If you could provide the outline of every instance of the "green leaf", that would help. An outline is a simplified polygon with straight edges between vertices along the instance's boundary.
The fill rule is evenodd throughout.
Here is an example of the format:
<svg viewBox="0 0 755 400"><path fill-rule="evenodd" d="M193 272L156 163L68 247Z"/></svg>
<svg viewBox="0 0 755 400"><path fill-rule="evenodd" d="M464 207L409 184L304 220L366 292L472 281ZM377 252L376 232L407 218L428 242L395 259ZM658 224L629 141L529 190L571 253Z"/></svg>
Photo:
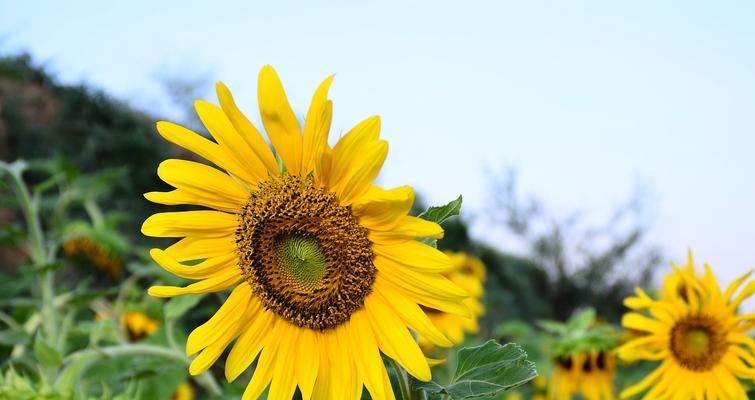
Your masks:
<svg viewBox="0 0 755 400"><path fill-rule="evenodd" d="M462 202L462 197L461 194L458 198L443 206L436 206L428 208L428 209L417 217L440 224L451 217L459 215ZM428 238L420 238L419 241L433 247L437 248L437 240Z"/></svg>
<svg viewBox="0 0 755 400"><path fill-rule="evenodd" d="M98 321L94 321L90 327L90 345L96 346L103 340L110 342L116 342L118 338L118 328L113 320L109 319Z"/></svg>
<svg viewBox="0 0 755 400"><path fill-rule="evenodd" d="M591 308L587 308L571 317L567 323L568 330L573 331L584 331L591 327L594 323L596 319L596 314L595 309Z"/></svg>
<svg viewBox="0 0 755 400"><path fill-rule="evenodd" d="M460 196L456 199L443 206L434 206L430 208L418 216L420 218L440 224L451 217L459 215L462 203L462 196Z"/></svg>
<svg viewBox="0 0 755 400"><path fill-rule="evenodd" d="M63 361L61 355L52 347L46 343L38 336L35 341L34 346L34 352L36 357L39 362L46 366L53 367L57 367L61 365Z"/></svg>
<svg viewBox="0 0 755 400"><path fill-rule="evenodd" d="M204 296L204 294L200 294L196 295L185 295L172 298L172 299L165 304L164 313L165 320L174 320L179 318L182 316L197 304Z"/></svg>
<svg viewBox="0 0 755 400"><path fill-rule="evenodd" d="M511 343L503 345L491 340L482 345L464 348L458 352L458 360L456 370L450 384L443 386L435 382L414 382L416 388L425 392L429 400L443 399L456 400L478 398L487 398L496 396L501 392L522 385L537 376L537 372L533 363L527 360L527 355L519 345Z"/></svg>
<svg viewBox="0 0 755 400"><path fill-rule="evenodd" d="M25 344L30 338L29 334L22 330L10 330L6 330L0 331L0 345L13 346L21 344Z"/></svg>

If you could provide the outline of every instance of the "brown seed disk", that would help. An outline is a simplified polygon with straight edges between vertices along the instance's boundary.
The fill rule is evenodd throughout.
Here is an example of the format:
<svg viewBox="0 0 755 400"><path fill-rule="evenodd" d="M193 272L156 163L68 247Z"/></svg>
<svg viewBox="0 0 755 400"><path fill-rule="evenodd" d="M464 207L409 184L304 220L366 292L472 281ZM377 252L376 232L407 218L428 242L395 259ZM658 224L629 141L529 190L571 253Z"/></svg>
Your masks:
<svg viewBox="0 0 755 400"><path fill-rule="evenodd" d="M365 298L371 291L376 275L371 242L368 238L368 230L360 224L349 208L340 205L335 195L316 185L312 177L285 175L273 177L262 183L251 195L248 202L242 209L236 238L241 268L254 293L260 298L264 306L286 320L300 327L322 330L331 329L349 320L351 314L363 306ZM292 273L292 269L302 267L281 254L281 242L291 238L299 238L309 241L316 240L319 263L324 258L324 272L308 276L305 282L301 274Z"/></svg>
<svg viewBox="0 0 755 400"><path fill-rule="evenodd" d="M670 333L670 349L677 362L683 367L690 370L699 372L712 370L718 364L725 354L728 348L725 329L720 321L710 316L702 314L698 314L685 317L676 322Z"/></svg>

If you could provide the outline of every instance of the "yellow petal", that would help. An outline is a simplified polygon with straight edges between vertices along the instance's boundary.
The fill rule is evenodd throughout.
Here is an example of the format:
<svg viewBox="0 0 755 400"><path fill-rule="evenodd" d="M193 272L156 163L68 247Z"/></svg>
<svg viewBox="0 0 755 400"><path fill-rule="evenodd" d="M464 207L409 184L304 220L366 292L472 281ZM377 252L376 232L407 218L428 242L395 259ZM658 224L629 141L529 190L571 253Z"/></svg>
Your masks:
<svg viewBox="0 0 755 400"><path fill-rule="evenodd" d="M217 82L216 89L221 107L234 127L242 136L249 146L271 174L278 174L278 167L275 158L261 134L257 129L239 109L236 104L229 89L221 82Z"/></svg>
<svg viewBox="0 0 755 400"><path fill-rule="evenodd" d="M469 318L473 317L471 311L464 302L457 298L447 298L436 296L429 296L405 289L404 287L398 286L385 279L380 273L376 278L376 284L384 285L390 287L412 301L427 307L457 315L462 317Z"/></svg>
<svg viewBox="0 0 755 400"><path fill-rule="evenodd" d="M303 140L302 173L305 174L311 171L315 170L317 163L327 145L327 141L332 115L332 103L327 100L327 93L334 77L332 74L318 87L313 97L305 119Z"/></svg>
<svg viewBox="0 0 755 400"><path fill-rule="evenodd" d="M295 351L297 351L299 328L281 320L278 324L285 324L278 337L280 341L276 355L275 366L269 392L267 398L271 400L291 400L296 390L296 382L294 370L299 367L295 362L296 358Z"/></svg>
<svg viewBox="0 0 755 400"><path fill-rule="evenodd" d="M622 318L622 324L625 328L637 330L645 332L661 334L669 330L670 327L656 320L647 317L638 313L631 312L625 314Z"/></svg>
<svg viewBox="0 0 755 400"><path fill-rule="evenodd" d="M249 285L241 284L236 287L214 315L209 320L192 331L189 335L186 346L186 354L190 356L203 348L208 346L216 341L241 318L250 303L258 308L258 302L250 302L252 295Z"/></svg>
<svg viewBox="0 0 755 400"><path fill-rule="evenodd" d="M165 121L159 121L156 126L159 134L169 141L192 152L224 169L234 175L240 177L245 175L244 168L235 159L228 157L228 154L217 144L188 129L176 124Z"/></svg>
<svg viewBox="0 0 755 400"><path fill-rule="evenodd" d="M359 310L351 315L350 319L346 324L348 329L344 330L339 330L336 332L347 337L340 342L348 341L352 352L359 376L364 380L364 384L370 393L373 399L377 400L394 398L389 382L384 381L387 377L384 365L379 353L377 343L373 332L369 325L366 314L364 310Z"/></svg>
<svg viewBox="0 0 755 400"><path fill-rule="evenodd" d="M366 119L353 128L339 140L333 149L329 186L334 187L338 185L346 176L350 167L353 163L355 157L359 157L360 153L367 147L377 142L380 129L380 120L378 116L374 116Z"/></svg>
<svg viewBox="0 0 755 400"><path fill-rule="evenodd" d="M198 100L195 103L195 108L199 117L202 122L224 151L230 156L235 159L238 164L245 168L239 177L253 186L258 182L266 180L268 176L268 170L263 163L252 150L247 143L236 130L224 112L218 107L206 101Z"/></svg>
<svg viewBox="0 0 755 400"><path fill-rule="evenodd" d="M381 297L373 295L365 298L365 309L379 346L382 352L399 363L409 373L421 381L429 381L431 377L430 369L424 355L406 327L392 309L384 303Z"/></svg>
<svg viewBox="0 0 755 400"><path fill-rule="evenodd" d="M275 314L261 308L247 328L246 326L230 352L225 365L225 375L228 381L233 381L244 371L245 371L258 355L262 349L270 329L274 322Z"/></svg>
<svg viewBox="0 0 755 400"><path fill-rule="evenodd" d="M416 294L435 297L462 299L468 297L469 293L447 278L438 273L430 273L420 272L404 267L394 261L381 256L376 256L374 262L380 274L392 283L405 289L415 292Z"/></svg>
<svg viewBox="0 0 755 400"><path fill-rule="evenodd" d="M142 226L142 233L148 236L159 237L184 237L194 235L201 235L207 237L215 237L232 235L238 227L238 216L233 214L209 210L169 212L155 214L147 218Z"/></svg>
<svg viewBox="0 0 755 400"><path fill-rule="evenodd" d="M431 273L443 272L449 269L451 266L450 258L442 252L428 245L415 240L412 240L396 244L386 245L375 243L373 245L373 250L377 256L381 256L391 260L407 268L413 269L417 271Z"/></svg>
<svg viewBox="0 0 755 400"><path fill-rule="evenodd" d="M359 219L361 224L373 230L387 231L395 227L410 210L414 202L414 193L413 189L407 186L400 187L389 190L385 190L377 186L371 186L369 190L354 202L352 209Z"/></svg>
<svg viewBox="0 0 755 400"><path fill-rule="evenodd" d="M427 316L417 304L407 298L390 286L382 285L377 282L374 287L375 293L372 295L377 295L381 296L384 303L387 304L399 315L406 325L423 337L435 344L442 347L450 347L454 344L446 338Z"/></svg>
<svg viewBox="0 0 755 400"><path fill-rule="evenodd" d="M264 66L261 71L258 80L258 101L264 127L275 149L280 156L289 172L293 174L300 174L301 170L302 152L303 143L301 129L298 121L290 106L281 82L275 70L270 66Z"/></svg>
<svg viewBox="0 0 755 400"><path fill-rule="evenodd" d="M202 206L222 211L233 213L239 212L243 205L235 202L230 202L219 196L212 198L203 198L180 189L176 189L168 192L150 192L143 194L146 199L154 203L166 205L195 205Z"/></svg>
<svg viewBox="0 0 755 400"><path fill-rule="evenodd" d="M239 210L246 202L249 196L248 192L231 177L225 173L206 165L190 161L173 159L162 161L158 168L158 175L162 180L178 189L182 192L195 197L200 203L189 203L203 205L216 203L224 207Z"/></svg>
<svg viewBox="0 0 755 400"><path fill-rule="evenodd" d="M302 396L302 400L310 400L312 396L319 365L320 365L319 356L319 350L317 337L315 331L308 329L302 329L299 334L297 347L301 349L312 349L309 351L295 351L296 360L295 365L297 366L295 371L296 381Z"/></svg>
<svg viewBox="0 0 755 400"><path fill-rule="evenodd" d="M278 331L279 324L277 323L268 331L269 335L266 339L262 351L251 379L246 388L242 396L242 400L257 400L261 395L272 379L275 362L276 352L280 337ZM280 322L281 320L275 321Z"/></svg>
<svg viewBox="0 0 755 400"><path fill-rule="evenodd" d="M165 249L166 254L180 262L192 260L196 260L225 255L237 252L237 247L235 240L235 236L229 235L222 237L190 236L182 239Z"/></svg>
<svg viewBox="0 0 755 400"><path fill-rule="evenodd" d="M152 296L157 297L172 297L185 294L194 294L215 292L227 289L242 280L241 271L229 269L204 280L191 284L185 287L167 286L153 286L148 289L148 293Z"/></svg>
<svg viewBox="0 0 755 400"><path fill-rule="evenodd" d="M342 205L350 205L368 190L380 171L387 155L388 151L388 144L384 141L378 141L361 149L359 153L352 158L346 172L342 177L340 181L333 186L334 191L338 194L339 200Z"/></svg>
<svg viewBox="0 0 755 400"><path fill-rule="evenodd" d="M370 239L374 242L379 242L385 244L393 244L417 238L424 238L441 239L444 234L444 230L439 224L419 218L411 216L404 216L394 228L386 231L371 230L370 235Z"/></svg>
<svg viewBox="0 0 755 400"><path fill-rule="evenodd" d="M150 255L157 264L167 271L177 276L188 279L202 279L210 277L227 270L232 269L238 271L238 257L235 253L231 253L207 259L199 264L190 266L181 264L171 257L164 251L160 249L150 249Z"/></svg>

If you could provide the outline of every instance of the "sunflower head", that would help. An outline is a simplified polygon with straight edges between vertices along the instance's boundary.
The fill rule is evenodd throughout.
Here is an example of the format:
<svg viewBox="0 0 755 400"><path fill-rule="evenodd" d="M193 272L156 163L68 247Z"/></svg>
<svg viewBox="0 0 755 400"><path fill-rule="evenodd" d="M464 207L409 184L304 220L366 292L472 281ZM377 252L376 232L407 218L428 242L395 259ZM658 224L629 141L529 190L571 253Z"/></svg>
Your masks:
<svg viewBox="0 0 755 400"><path fill-rule="evenodd" d="M370 117L355 126L331 146L328 141L333 105L327 96L333 77L327 78L316 90L302 125L290 106L277 73L270 67L263 67L258 79L258 104L266 138L239 109L225 84L217 84L219 106L198 100L195 108L211 139L169 122L159 122L157 128L162 137L203 157L210 165L184 160L167 160L158 167L158 175L176 190L146 193L148 200L165 205L192 204L206 209L154 214L143 223L142 232L148 236L180 238L166 249L154 249L149 253L161 267L178 276L197 281L185 287L152 286L148 293L160 297L221 291L234 288L214 317L188 335L187 354L198 354L189 367L193 375L209 368L232 343L225 366L226 378L233 380L256 361L256 368L243 399L257 399L269 385L269 398L290 398L298 388L304 399L359 399L364 386L374 398L393 398L393 392L380 353L393 359L420 380L430 380L429 365L413 337L414 333L437 345L451 346L451 340L428 319L427 309L470 318L466 292L442 274L452 266L449 257L418 239L440 239L444 230L436 223L408 215L415 197L411 187L401 187L387 190L373 184L387 155L388 143L379 138L380 118Z"/></svg>
<svg viewBox="0 0 755 400"><path fill-rule="evenodd" d="M132 341L137 341L156 332L160 326L160 321L157 320L150 317L144 313L139 311L131 311L121 314L121 324Z"/></svg>
<svg viewBox="0 0 755 400"><path fill-rule="evenodd" d="M549 398L557 400L570 400L576 393L589 400L604 400L613 399L613 381L615 372L614 349L618 343L619 333L615 328L610 325L598 323L594 309L587 309L574 315L565 323L560 323L553 321L541 321L541 327L554 337L553 356L554 372L548 383Z"/></svg>
<svg viewBox="0 0 755 400"><path fill-rule="evenodd" d="M684 269L674 265L673 270L664 280L664 286L658 299L654 299L638 288L635 296L625 299L625 305L635 311L625 314L622 320L624 327L640 333L619 348L618 355L626 361L649 360L661 362L654 372L635 385L624 391L623 396L629 397L647 390L647 395L661 400L674 397L716 399L720 398L745 399L747 395L737 378L755 378L755 341L747 334L755 325L753 314L738 314L738 309L742 302L755 292L755 282L750 281L743 290L739 290L749 277L750 272L731 283L725 290L721 289L710 267L706 263L704 275L697 275L691 253Z"/></svg>

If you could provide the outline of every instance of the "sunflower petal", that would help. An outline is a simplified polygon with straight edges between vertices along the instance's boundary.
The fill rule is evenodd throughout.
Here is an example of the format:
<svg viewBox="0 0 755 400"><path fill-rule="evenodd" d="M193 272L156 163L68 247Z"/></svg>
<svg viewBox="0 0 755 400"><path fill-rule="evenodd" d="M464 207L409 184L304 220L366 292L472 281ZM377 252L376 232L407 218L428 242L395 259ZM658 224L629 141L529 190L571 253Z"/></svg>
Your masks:
<svg viewBox="0 0 755 400"><path fill-rule="evenodd" d="M269 173L274 174L278 174L278 167L274 156L270 148L259 131L238 108L234 100L230 91L222 82L218 82L216 86L217 95L222 109L234 127L241 135L258 158L262 162Z"/></svg>
<svg viewBox="0 0 755 400"><path fill-rule="evenodd" d="M154 261L164 269L174 275L187 279L201 279L208 278L224 271L231 269L238 270L238 257L235 253L231 253L207 259L199 264L191 266L181 264L171 257L163 250L154 248L150 250L150 255Z"/></svg>
<svg viewBox="0 0 755 400"><path fill-rule="evenodd" d="M405 242L388 245L373 243L373 249L376 255L384 257L407 268L422 272L434 273L443 272L451 268L451 262L449 257L442 252L430 246L415 240L411 240Z"/></svg>
<svg viewBox="0 0 755 400"><path fill-rule="evenodd" d="M280 79L274 69L270 66L264 66L261 71L258 80L258 101L264 127L275 149L282 159L288 171L293 174L299 174L301 170L303 141L300 125L293 111L290 106Z"/></svg>
<svg viewBox="0 0 755 400"><path fill-rule="evenodd" d="M152 296L157 297L172 297L187 294L195 294L215 292L227 289L242 280L242 276L240 271L229 269L204 280L191 284L185 287L167 286L153 286L148 289L148 293Z"/></svg>
<svg viewBox="0 0 755 400"><path fill-rule="evenodd" d="M370 189L352 204L352 210L359 219L361 224L373 230L385 231L391 229L402 220L402 218L408 214L414 202L414 193L413 189L407 186L400 187L389 190L385 190L377 186L372 185Z"/></svg>
<svg viewBox="0 0 755 400"><path fill-rule="evenodd" d="M327 144L328 135L332 118L332 102L327 100L327 93L334 77L333 74L320 84L313 97L305 119L303 139L302 172L305 174L314 170Z"/></svg>
<svg viewBox="0 0 755 400"><path fill-rule="evenodd" d="M147 218L144 222L141 229L143 234L154 237L184 237L194 235L201 235L207 237L227 236L234 233L238 225L238 219L237 215L211 210L200 210L196 211L186 211L157 213Z"/></svg>
<svg viewBox="0 0 755 400"><path fill-rule="evenodd" d="M404 324L391 308L387 306L379 295L372 295L365 298L365 309L379 346L383 353L400 363L408 372L421 381L429 381L431 377L430 369L424 355Z"/></svg>
<svg viewBox="0 0 755 400"><path fill-rule="evenodd" d="M259 354L262 349L268 334L269 327L273 325L275 316L272 312L260 308L253 320L243 331L231 350L226 361L225 368L225 376L228 381L234 381L240 374L244 372Z"/></svg>
<svg viewBox="0 0 755 400"><path fill-rule="evenodd" d="M391 286L382 285L377 281L374 287L375 293L380 295L387 304L392 307L396 314L400 316L404 323L420 335L436 345L443 347L450 347L454 345L432 322L417 304L405 297ZM390 298L390 302L386 301Z"/></svg>

